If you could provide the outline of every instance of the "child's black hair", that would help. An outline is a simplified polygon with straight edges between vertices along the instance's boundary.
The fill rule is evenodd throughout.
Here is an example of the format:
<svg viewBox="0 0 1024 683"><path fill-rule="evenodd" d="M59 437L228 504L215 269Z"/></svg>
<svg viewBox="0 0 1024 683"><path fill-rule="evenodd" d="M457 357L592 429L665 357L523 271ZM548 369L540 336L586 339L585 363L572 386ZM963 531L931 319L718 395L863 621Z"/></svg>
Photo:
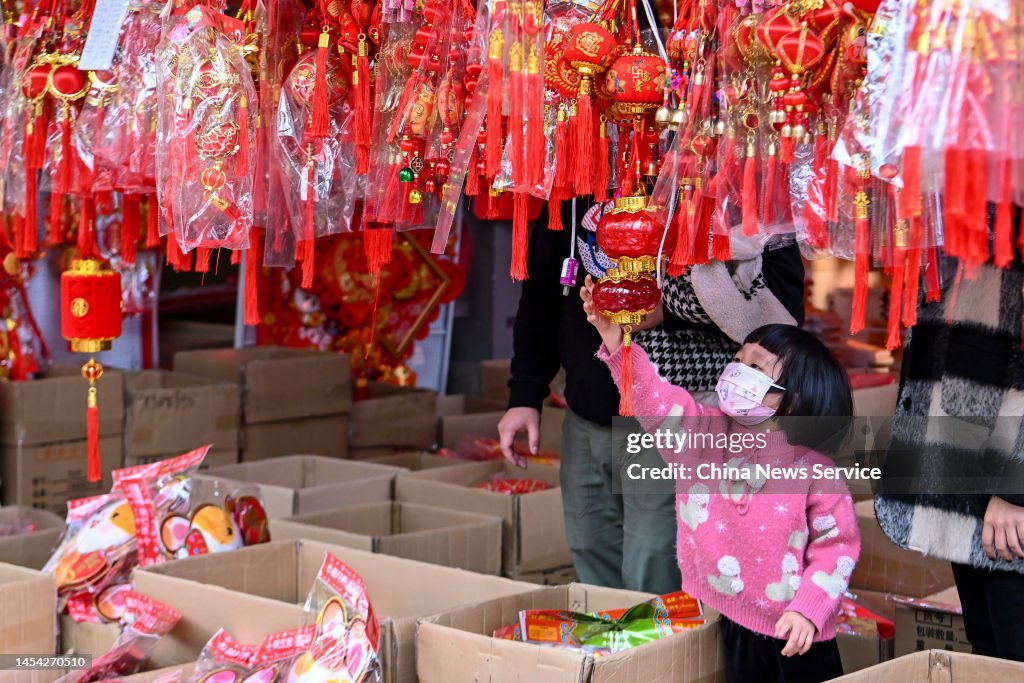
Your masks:
<svg viewBox="0 0 1024 683"><path fill-rule="evenodd" d="M846 370L815 335L798 327L781 324L769 324L756 329L749 334L743 343L756 343L777 357L783 370L775 383L785 388L776 415L790 442L823 452L830 452L837 448L845 438L853 413L852 391Z"/></svg>

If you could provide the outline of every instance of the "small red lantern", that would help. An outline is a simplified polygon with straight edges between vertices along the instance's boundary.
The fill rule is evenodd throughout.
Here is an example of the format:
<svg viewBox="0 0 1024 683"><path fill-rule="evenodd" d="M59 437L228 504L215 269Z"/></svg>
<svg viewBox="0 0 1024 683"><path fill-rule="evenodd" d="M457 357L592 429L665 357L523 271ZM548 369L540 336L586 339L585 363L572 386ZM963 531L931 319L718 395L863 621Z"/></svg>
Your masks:
<svg viewBox="0 0 1024 683"><path fill-rule="evenodd" d="M61 278L61 320L62 336L68 340L72 352L91 354L110 349L114 339L120 336L122 331L121 290L121 276L94 259L75 259ZM97 395L95 383L103 374L103 367L92 358L82 367L82 375L89 383L87 410L88 460L88 481L99 482L102 477L99 456L99 428Z"/></svg>
<svg viewBox="0 0 1024 683"><path fill-rule="evenodd" d="M597 229L598 244L604 254L616 262L618 270L624 272L653 272L657 269L656 258L659 251L670 253L674 245L674 234L666 235L663 226L659 224L646 212L647 198L642 196L634 196L616 199L614 208L602 216ZM666 236L666 244L662 247L662 237Z"/></svg>
<svg viewBox="0 0 1024 683"><path fill-rule="evenodd" d="M609 68L606 77L606 90L614 103L613 108L617 114L639 116L659 107L663 101L664 63L656 56L645 51L641 46L636 46L632 52L619 56Z"/></svg>
<svg viewBox="0 0 1024 683"><path fill-rule="evenodd" d="M575 25L566 35L564 57L581 75L580 94L590 94L589 81L607 69L611 63L617 44L611 32L603 26L590 22Z"/></svg>

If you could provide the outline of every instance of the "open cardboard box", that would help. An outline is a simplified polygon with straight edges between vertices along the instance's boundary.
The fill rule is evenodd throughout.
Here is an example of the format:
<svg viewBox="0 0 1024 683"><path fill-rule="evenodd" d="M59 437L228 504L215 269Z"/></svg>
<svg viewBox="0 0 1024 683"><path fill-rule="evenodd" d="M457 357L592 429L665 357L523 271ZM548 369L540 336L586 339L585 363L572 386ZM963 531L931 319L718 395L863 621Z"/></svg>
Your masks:
<svg viewBox="0 0 1024 683"><path fill-rule="evenodd" d="M376 382L368 382L368 398L353 402L349 430L349 445L354 448L381 447L388 446L412 449L430 449L434 447L437 436L437 415L436 408L437 394L431 390L415 387L405 387Z"/></svg>
<svg viewBox="0 0 1024 683"><path fill-rule="evenodd" d="M175 371L228 381L240 384L243 420L247 424L348 413L352 406L352 384L348 358L342 354L303 349L264 346L251 348L183 351L174 356Z"/></svg>
<svg viewBox="0 0 1024 683"><path fill-rule="evenodd" d="M312 622L316 615L307 615L302 607L328 551L355 570L365 581L373 609L381 623L381 657L385 683L416 681L415 649L416 619L459 606L536 589L528 584L307 540L276 541L231 552L196 557L134 571L135 589L181 611L183 618L159 644L151 658L154 667L194 660L207 640L222 626L240 642L257 643L268 634Z"/></svg>
<svg viewBox="0 0 1024 683"><path fill-rule="evenodd" d="M252 462L299 453L305 453L342 459L349 457L348 436L350 422L347 413L314 417L245 424L241 436L241 462Z"/></svg>
<svg viewBox="0 0 1024 683"><path fill-rule="evenodd" d="M240 415L239 385L235 383L175 372L144 371L125 375L125 412L124 457L126 466L141 464L188 452L200 444L212 444L218 465L238 460ZM212 460L204 465L213 466Z"/></svg>
<svg viewBox="0 0 1024 683"><path fill-rule="evenodd" d="M56 654L56 623L55 618L57 603L56 587L52 577L31 569L0 562L0 653L7 654L43 655Z"/></svg>
<svg viewBox="0 0 1024 683"><path fill-rule="evenodd" d="M1020 681L1024 679L1024 664L1010 661L954 652L933 650L907 655L879 665L834 679L832 683L978 683Z"/></svg>
<svg viewBox="0 0 1024 683"><path fill-rule="evenodd" d="M0 507L0 525L26 521L33 523L37 530L23 534L0 536L0 560L6 563L39 570L46 564L57 544L58 539L64 528L64 519L49 511L23 506Z"/></svg>
<svg viewBox="0 0 1024 683"><path fill-rule="evenodd" d="M954 585L951 566L949 562L898 547L884 534L875 517L873 500L859 502L855 504L861 538L861 553L850 582L851 587L916 598L922 598Z"/></svg>
<svg viewBox="0 0 1024 683"><path fill-rule="evenodd" d="M870 667L893 658L894 648L894 637L883 638L877 634L873 636L844 633L837 633L836 639L844 671L850 673ZM895 595L863 589L850 589L855 596L858 604L891 621L895 620L896 602Z"/></svg>
<svg viewBox="0 0 1024 683"><path fill-rule="evenodd" d="M116 623L105 624L90 622L76 622L68 614L59 615L60 636L60 651L65 654L71 653L98 657L111 649L120 634L120 628Z"/></svg>
<svg viewBox="0 0 1024 683"><path fill-rule="evenodd" d="M437 403L438 425L438 443L445 448L457 448L462 440L469 437L497 438L497 426L505 412L506 404L495 400L463 395L439 396Z"/></svg>
<svg viewBox="0 0 1024 683"><path fill-rule="evenodd" d="M899 656L914 652L934 649L949 650L967 653L971 653L971 645L967 638L964 620L958 592L955 586L921 599L897 598L895 609L896 634L895 641L895 655Z"/></svg>
<svg viewBox="0 0 1024 683"><path fill-rule="evenodd" d="M578 584L544 588L531 593L494 599L475 605L456 609L420 620L418 628L417 672L421 683L449 683L453 681L487 681L491 683L526 681L533 683L620 683L626 681L671 681L675 683L725 683L725 673L718 624L714 623L624 651L598 658L581 652L493 638L494 629L518 622L520 610L549 609L589 612L633 606L653 597L643 593ZM716 621L717 615L709 614L709 621Z"/></svg>
<svg viewBox="0 0 1024 683"><path fill-rule="evenodd" d="M282 519L273 519L270 525L271 537L276 540L305 538L450 567L486 574L499 574L501 569L501 547L502 521L497 518L411 503L382 502Z"/></svg>
<svg viewBox="0 0 1024 683"><path fill-rule="evenodd" d="M439 467L446 467L466 464L467 461L435 455L429 452L421 451L408 452L374 456L366 461L405 469L411 471L427 470Z"/></svg>
<svg viewBox="0 0 1024 683"><path fill-rule="evenodd" d="M503 571L506 575L546 570L571 564L565 533L558 469L532 463L524 471L502 460L470 463L459 467L439 468L406 474L397 478L395 485L395 497L398 501L419 503L503 518ZM519 495L507 495L471 487L489 480L496 475L535 478L551 484L551 489Z"/></svg>
<svg viewBox="0 0 1024 683"><path fill-rule="evenodd" d="M378 464L347 461L312 455L293 455L255 462L212 468L197 476L208 479L213 478L259 485L268 514L272 518L286 517L374 502L391 500L394 479L403 470Z"/></svg>

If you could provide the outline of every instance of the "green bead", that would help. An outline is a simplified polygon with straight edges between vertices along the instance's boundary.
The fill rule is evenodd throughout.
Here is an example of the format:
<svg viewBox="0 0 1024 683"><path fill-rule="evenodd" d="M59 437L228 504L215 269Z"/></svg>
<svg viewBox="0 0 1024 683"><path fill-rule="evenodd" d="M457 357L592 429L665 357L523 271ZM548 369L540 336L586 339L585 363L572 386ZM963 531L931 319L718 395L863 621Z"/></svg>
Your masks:
<svg viewBox="0 0 1024 683"><path fill-rule="evenodd" d="M406 167L399 170L399 180L402 182L412 182L414 177L413 172L411 168Z"/></svg>

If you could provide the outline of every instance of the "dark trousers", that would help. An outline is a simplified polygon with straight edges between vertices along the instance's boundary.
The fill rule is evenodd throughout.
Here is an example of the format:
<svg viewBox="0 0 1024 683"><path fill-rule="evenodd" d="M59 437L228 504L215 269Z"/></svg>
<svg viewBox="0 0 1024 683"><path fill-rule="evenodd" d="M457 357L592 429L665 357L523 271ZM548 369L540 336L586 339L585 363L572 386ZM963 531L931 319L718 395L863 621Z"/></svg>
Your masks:
<svg viewBox="0 0 1024 683"><path fill-rule="evenodd" d="M953 562L952 567L963 611L966 633L974 654L1024 662L1024 574L1016 572L982 569Z"/></svg>
<svg viewBox="0 0 1024 683"><path fill-rule="evenodd" d="M843 675L843 671L837 644L834 640L813 643L806 654L787 657L781 654L786 641L777 639L756 633L721 616L720 626L724 649L727 680L731 683L821 683Z"/></svg>

